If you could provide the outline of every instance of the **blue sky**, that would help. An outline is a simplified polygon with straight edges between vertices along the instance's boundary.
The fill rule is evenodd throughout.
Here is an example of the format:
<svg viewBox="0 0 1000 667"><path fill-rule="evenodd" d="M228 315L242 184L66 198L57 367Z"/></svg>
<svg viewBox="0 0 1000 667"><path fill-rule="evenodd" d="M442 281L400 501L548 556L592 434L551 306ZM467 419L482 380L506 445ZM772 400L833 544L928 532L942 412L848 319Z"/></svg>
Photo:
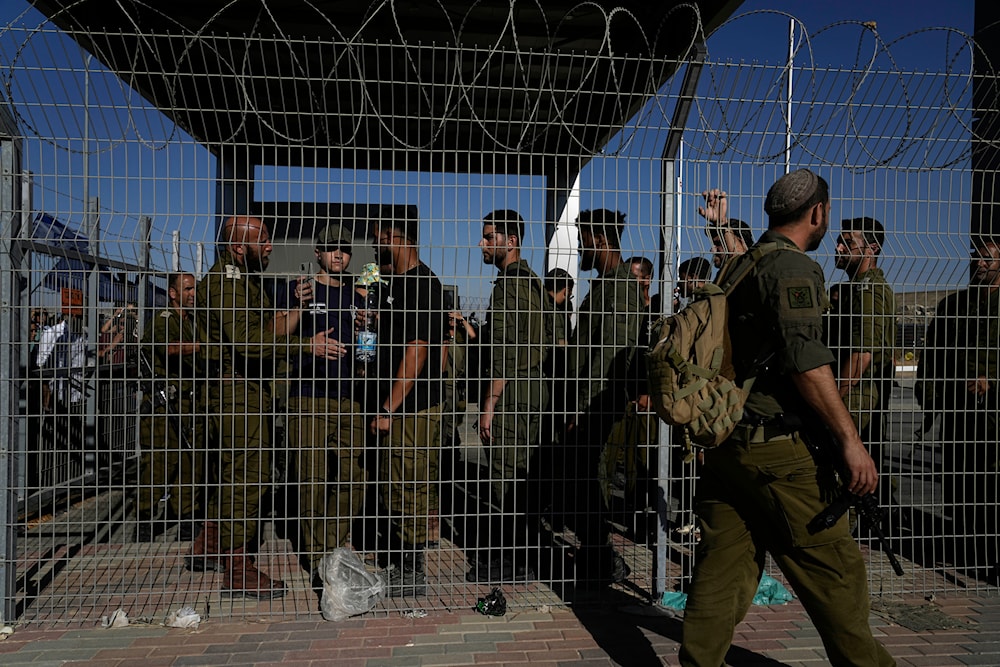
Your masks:
<svg viewBox="0 0 1000 667"><path fill-rule="evenodd" d="M196 242L210 243L213 236L214 159L136 98L135 94L95 64L90 77L91 110L91 148L102 149L89 159L89 194L100 196L107 255L132 262L137 257L136 229L139 215L151 215L154 228L153 265L163 269L169 265L171 232L180 231L183 268L193 268ZM923 0L901 3L886 1L802 2L748 1L707 42L711 61L783 64L787 53L788 13L798 18L814 38L797 56L796 65L828 65L855 72L869 64L876 70L931 71L963 67L960 33L925 29L945 26L971 34L973 0L942 5ZM482 266L476 247L481 216L494 208L517 208L531 223L526 241L528 261L540 271L544 260L544 180L538 177L278 170L258 169L258 199L416 204L427 227L425 257L446 282L456 282L469 304L486 295L495 270ZM834 218L873 214L907 233L888 245L885 262L895 283L909 290L933 283L951 285L964 281L964 239L959 228L968 215L962 206L968 186L959 174L896 177L878 173L843 174L834 170ZM36 102L20 109L43 133L57 137L52 142L26 141L26 166L40 175L35 194L36 206L76 226L83 220L82 69L80 52L64 37L46 35L20 54L46 65L13 91ZM630 225L623 252L650 255L656 250L659 215L658 135L644 137L638 133L623 154L594 159L582 176L581 206L618 208L628 213ZM758 233L763 229L762 197L780 164L750 159L737 163L715 164L709 149L726 136L689 125L681 211L681 258L708 252L695 211L702 188L720 184L733 194L733 215L748 220ZM927 123L910 129L921 139L903 147L901 160L947 161L958 143L948 136L935 143L926 139L940 131L938 115L926 114L904 119L875 105L876 113L861 119L833 109L831 129L841 131L849 123L876 135L869 140L831 145L806 142L792 153L795 164L811 164L810 150L864 160L873 152L891 155L902 150L890 139L896 131L889 123ZM783 141L772 118L777 105L726 104L728 122L763 123L770 132L739 147L769 153L771 144ZM894 90L891 78L883 77L866 88L862 81L855 102L878 102L880 96L921 100L920 81ZM850 73L836 81L799 79L795 88L808 98L832 85L853 85ZM792 119L821 138L826 120L799 107ZM28 3L12 0L0 4L0 26L20 14ZM817 254L833 280L830 240ZM881 43L859 23L874 20ZM724 82L708 81L703 84L730 96ZM0 50L5 66L12 52L6 43ZM35 27L40 18L29 15L25 25Z"/></svg>

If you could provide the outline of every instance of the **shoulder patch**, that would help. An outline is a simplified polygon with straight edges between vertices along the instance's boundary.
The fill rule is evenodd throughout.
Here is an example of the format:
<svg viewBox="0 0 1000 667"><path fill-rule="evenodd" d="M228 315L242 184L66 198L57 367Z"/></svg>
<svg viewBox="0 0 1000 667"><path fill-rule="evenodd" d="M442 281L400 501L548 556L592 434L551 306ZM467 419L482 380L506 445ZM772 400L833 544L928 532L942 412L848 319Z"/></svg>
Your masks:
<svg viewBox="0 0 1000 667"><path fill-rule="evenodd" d="M172 315L172 311L168 310L164 310L160 312L160 317L164 319L169 319Z"/></svg>
<svg viewBox="0 0 1000 667"><path fill-rule="evenodd" d="M791 286L786 288L788 303L790 309L802 309L815 307L812 291L808 286Z"/></svg>
<svg viewBox="0 0 1000 667"><path fill-rule="evenodd" d="M241 279L241 272L239 267L231 264L225 264L225 276L226 278L238 280Z"/></svg>
<svg viewBox="0 0 1000 667"><path fill-rule="evenodd" d="M817 285L811 280L805 277L796 276L778 280L776 290L780 303L779 310L787 316L797 318L817 316L825 309L826 299L825 295L817 295Z"/></svg>

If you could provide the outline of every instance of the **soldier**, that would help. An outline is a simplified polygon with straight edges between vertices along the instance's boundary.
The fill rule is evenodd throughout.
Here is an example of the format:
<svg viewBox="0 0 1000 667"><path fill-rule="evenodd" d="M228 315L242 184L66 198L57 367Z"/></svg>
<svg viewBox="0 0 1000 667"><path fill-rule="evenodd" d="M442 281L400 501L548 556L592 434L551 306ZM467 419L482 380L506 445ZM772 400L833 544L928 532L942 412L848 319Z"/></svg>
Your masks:
<svg viewBox="0 0 1000 667"><path fill-rule="evenodd" d="M639 256L635 256L626 260L632 273L640 283L642 300L643 304L646 309L650 308L652 297L651 299L650 293L653 271L653 265L651 260L645 257Z"/></svg>
<svg viewBox="0 0 1000 667"><path fill-rule="evenodd" d="M196 278L190 273L175 273L168 277L168 307L154 314L141 341L142 352L152 374L149 410L140 420L140 446L143 450L139 465L140 477L136 505L136 542L149 542L166 530L171 522L179 522L178 540L192 541L196 518L203 510L199 487L204 481L206 442L202 420L195 417L196 378L202 378L203 372L199 357L200 343L194 314ZM153 519L157 503L167 495L166 517L159 521Z"/></svg>
<svg viewBox="0 0 1000 667"><path fill-rule="evenodd" d="M690 301L696 290L704 286L709 280L712 268L709 262L702 257L693 257L681 263L678 267L678 283L674 294L673 309L677 312Z"/></svg>
<svg viewBox="0 0 1000 667"><path fill-rule="evenodd" d="M345 355L347 347L337 341L332 330L319 332L310 338L275 334L275 323L268 314L272 304L261 286L261 273L266 269L272 248L268 228L259 218L235 215L225 222L219 257L197 288L197 303L202 350L210 370L209 388L203 412L210 417L221 444L219 489L208 505L207 519L186 560L186 568L197 571L224 567L223 593L260 599L280 598L285 593L284 583L270 578L257 569L246 547L255 537L261 497L270 479L270 430L264 417L270 409L269 378L274 360L306 353L325 359L336 359Z"/></svg>
<svg viewBox="0 0 1000 667"><path fill-rule="evenodd" d="M529 461L540 443L542 412L549 402L549 387L543 376L543 363L553 344L551 327L545 320L553 314L541 280L520 256L525 222L515 210L497 210L484 217L480 244L484 264L496 266L499 272L493 288L480 353L487 356L483 367L490 370L486 388L481 397L478 431L490 465L491 491L480 490L483 513L491 525L477 531L478 549L466 579L471 582L497 583L532 579L534 574L528 553L528 545L535 541L527 515L537 509L526 497Z"/></svg>
<svg viewBox="0 0 1000 667"><path fill-rule="evenodd" d="M837 390L831 367L834 357L822 341L822 313L826 300L821 267L803 253L817 249L827 229L830 205L828 184L814 173L803 168L780 178L771 188L764 203L770 226L759 242L778 244L778 249L767 253L729 298L729 326L738 384L752 376L756 378L747 400L744 420L729 439L716 448L705 450L695 506L701 533L685 614L679 663L686 666L723 665L736 626L746 614L761 578L767 551L787 576L821 636L829 661L834 665L895 665L894 661L873 636L869 623L869 596L864 560L843 515L834 527L813 534L807 526L831 501L823 490L836 479L832 463L818 463L805 437L805 428L821 422L831 434L827 456L841 467L847 492L860 495L874 492L878 478L876 469ZM750 261L748 255L734 262Z"/></svg>
<svg viewBox="0 0 1000 667"><path fill-rule="evenodd" d="M580 307L577 325L569 344L568 376L576 385L574 410L567 423L567 462L578 466L571 490L576 496L572 509L577 515L565 517L571 522L582 545L577 554L577 577L585 584L604 584L624 581L631 569L609 543L610 534L602 508L602 486L599 473L602 455L612 433L625 418L627 408L636 395L637 351L644 319L640 286L621 256L620 244L625 222L623 213L602 209L581 211L577 221L581 239L581 271L596 270L597 276L591 280L589 292Z"/></svg>
<svg viewBox="0 0 1000 667"><path fill-rule="evenodd" d="M732 258L744 254L753 243L752 233L748 224L741 220L728 217L728 201L726 193L719 189L712 189L702 193L706 205L698 207L698 213L707 220L706 233L712 242L713 264L720 274L726 263Z"/></svg>
<svg viewBox="0 0 1000 667"><path fill-rule="evenodd" d="M894 369L893 351L896 331L894 294L877 262L885 240L884 226L872 217L844 219L836 247L836 267L847 272L850 281L839 286L839 297L830 299L834 306L826 341L836 357L835 370L839 391L880 471L883 464L883 420L891 394ZM882 480L884 489L892 488Z"/></svg>
<svg viewBox="0 0 1000 667"><path fill-rule="evenodd" d="M379 463L381 502L392 514L390 554L382 563L387 569L389 595L421 596L426 594L425 554L432 497L433 472L438 471L442 391L442 350L446 320L442 285L431 269L420 260L417 244L417 219L404 219L376 223L373 230L379 264L392 266L392 275L388 288L380 290L378 333L376 414L370 422L369 431L380 438Z"/></svg>
<svg viewBox="0 0 1000 667"><path fill-rule="evenodd" d="M551 320L553 327L552 338L556 346L565 346L570 336L571 328L568 315L571 308L574 285L574 281L571 275L563 269L557 267L548 271L545 276L543 282L546 291L549 296L551 305L555 312L555 316Z"/></svg>
<svg viewBox="0 0 1000 667"><path fill-rule="evenodd" d="M929 415L941 413L943 446L942 465L943 506L948 509L954 522L952 543L959 552L956 556L957 563L969 568L970 574L988 577L995 585L1000 579L998 560L997 475L1000 465L997 444L1000 440L1000 392L997 385L1000 374L1000 237L977 236L972 239L972 255L969 287L941 299L927 332L926 349L919 362L917 394L923 408Z"/></svg>
<svg viewBox="0 0 1000 667"><path fill-rule="evenodd" d="M308 563L314 588L323 588L318 567L322 556L333 548L348 545L352 518L360 509L364 493L365 474L359 464L365 438L365 426L361 406L355 394L353 355L331 359L319 359L308 352L292 357L293 365L289 391L287 427L289 449L296 463L303 554ZM318 268L314 277L292 281L276 297L280 331L308 338L324 330L340 342L354 339L355 309L364 308L364 301L346 275L351 260L353 237L349 229L340 224L332 224L323 228L315 239L315 256Z"/></svg>

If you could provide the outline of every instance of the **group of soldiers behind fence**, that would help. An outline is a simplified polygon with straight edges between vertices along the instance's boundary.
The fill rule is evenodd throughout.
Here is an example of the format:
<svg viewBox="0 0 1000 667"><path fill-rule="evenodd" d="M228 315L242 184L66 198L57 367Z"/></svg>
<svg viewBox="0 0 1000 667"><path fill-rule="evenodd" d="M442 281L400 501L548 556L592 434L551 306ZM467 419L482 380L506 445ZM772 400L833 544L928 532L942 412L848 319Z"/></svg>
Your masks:
<svg viewBox="0 0 1000 667"><path fill-rule="evenodd" d="M488 584L573 577L580 586L622 582L631 572L626 560L611 547L608 513L616 490L658 522L666 504L676 512L674 528L693 531L693 508L687 506L699 457L681 447L672 447L673 478L685 481L663 499L657 479L658 425L645 386L643 353L665 304L650 292L654 264L642 256L623 259L624 214L597 208L579 214L580 271L596 271L571 327L572 274L560 268L538 276L521 255L526 223L515 210L495 210L482 220L482 262L498 270L484 324L476 327L448 302L440 280L419 257L416 220L376 223L371 230L378 270L349 271L355 236L351 226L329 224L315 237L315 273L285 281L263 279L271 248L268 226L261 219L237 216L227 220L217 262L200 282L189 272L168 275L168 307L150 317L141 342L143 382L134 537L147 542L167 533L193 543L184 563L190 571L222 570L224 592L269 600L284 595L284 583L258 569L255 557L261 514L274 509L275 524L295 545L315 589L321 589L321 556L345 545L370 553L387 580L390 596L426 595L425 552L445 525L468 557L467 581ZM951 509L953 562L986 569L996 578L997 373L1000 344L1000 241L986 234L974 237L969 288L947 296L937 307L918 366L916 393L930 424L941 416L943 506ZM878 262L887 237L880 221L865 217L843 220L836 244L836 265L849 279L830 289L825 343L833 352L837 388L878 467L885 467L886 419L895 373L896 301ZM716 282L755 243L748 224L728 216L726 192L713 188L700 209L712 247L712 261L697 256L681 263L670 310L682 308L717 268ZM467 402L479 403L473 424L479 446L459 446ZM883 505L898 506L898 479L886 474L880 487ZM124 309L105 334L104 350L121 349L117 335Z"/></svg>
<svg viewBox="0 0 1000 667"><path fill-rule="evenodd" d="M527 582L539 577L574 577L580 586L625 581L630 567L611 546L604 510L616 471L633 453L620 445L622 429L632 429L643 385L640 342L648 325L648 291L620 255L625 215L601 209L579 215L582 270L597 270L571 329L568 309L575 284L569 272L557 268L539 277L520 255L526 225L517 211L497 210L482 219L482 261L498 270L483 326L476 327L447 301L441 281L419 257L416 220L379 221L370 231L379 268L349 272L355 233L348 225L329 224L316 235L314 274L269 283L262 279L272 247L266 222L242 215L227 220L217 262L200 281L185 272L168 276L169 306L150 317L141 345L148 367L140 427L140 459L135 507L135 539L148 542L166 534L193 542L184 563L190 571L222 570L225 593L269 600L285 594L285 583L260 570L254 557L262 513L272 509L318 591L322 585L322 555L342 546L370 553L394 597L427 594L425 550L437 541L443 524L467 555L469 582L488 584ZM480 406L474 422L462 428L461 422L472 399ZM479 435L477 446L458 446L470 428ZM272 442L280 421L285 442ZM554 546L565 558L546 557Z"/></svg>

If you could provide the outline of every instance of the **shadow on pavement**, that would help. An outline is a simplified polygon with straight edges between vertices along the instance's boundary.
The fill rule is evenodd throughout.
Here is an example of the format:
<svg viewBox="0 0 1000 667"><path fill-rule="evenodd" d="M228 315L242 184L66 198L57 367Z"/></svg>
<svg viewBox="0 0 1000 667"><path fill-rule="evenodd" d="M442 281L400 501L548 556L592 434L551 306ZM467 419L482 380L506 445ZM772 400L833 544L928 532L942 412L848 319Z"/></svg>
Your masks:
<svg viewBox="0 0 1000 667"><path fill-rule="evenodd" d="M641 605L633 598L618 593L598 605L573 606L572 611L598 644L616 664L629 667L661 667L664 663L661 656L675 655L682 636L682 618L675 616L671 610L655 605ZM726 664L735 667L778 667L786 664L771 658L733 645L726 656ZM659 638L666 639L670 642L662 642Z"/></svg>

